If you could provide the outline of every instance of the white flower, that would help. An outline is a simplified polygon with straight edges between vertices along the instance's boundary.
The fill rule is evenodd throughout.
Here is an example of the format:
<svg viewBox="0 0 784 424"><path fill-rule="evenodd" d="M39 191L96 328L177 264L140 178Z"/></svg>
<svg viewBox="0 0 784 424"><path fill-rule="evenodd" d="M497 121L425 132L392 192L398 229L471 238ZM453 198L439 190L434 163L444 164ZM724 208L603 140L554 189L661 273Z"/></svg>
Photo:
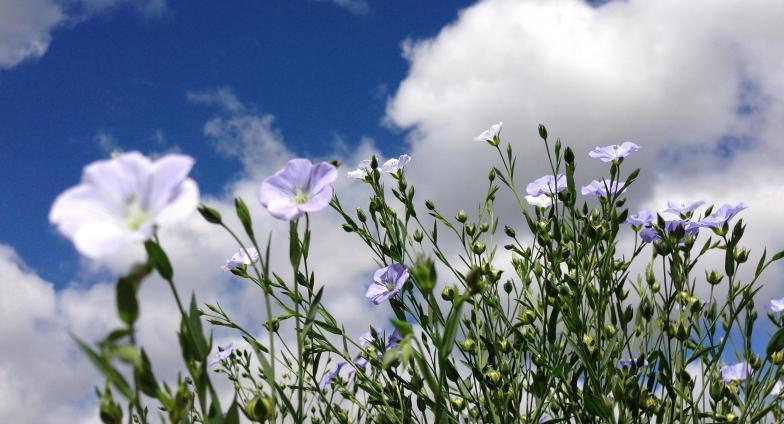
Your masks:
<svg viewBox="0 0 784 424"><path fill-rule="evenodd" d="M227 272L241 265L249 265L259 260L259 254L257 250L253 247L247 247L247 255L245 249L241 249L236 253L232 257L226 261L226 264L222 266L222 271Z"/></svg>
<svg viewBox="0 0 784 424"><path fill-rule="evenodd" d="M781 381L776 381L776 382L773 387L770 394L776 396L777 396L781 395L783 390L784 390L784 383L783 385Z"/></svg>
<svg viewBox="0 0 784 424"><path fill-rule="evenodd" d="M525 196L526 201L531 205L539 207L546 208L552 206L553 202L553 198L547 194L543 194L538 196L529 195Z"/></svg>
<svg viewBox="0 0 784 424"><path fill-rule="evenodd" d="M498 124L493 125L488 129L483 132L479 135L474 138L474 141L491 141L498 136L502 128L503 122L499 122Z"/></svg>
<svg viewBox="0 0 784 424"><path fill-rule="evenodd" d="M156 226L170 224L184 219L195 210L199 199L198 187L195 182L187 177L194 163L191 157L178 154L170 154L153 161L137 152L119 154L111 159L94 162L84 168L80 184L67 190L58 196L50 210L49 219L64 236L72 240L77 250L88 257L95 258L110 254L127 244L145 241L151 237Z"/></svg>
<svg viewBox="0 0 784 424"><path fill-rule="evenodd" d="M381 170L386 173L392 173L396 172L400 169L402 169L411 161L411 157L407 154L403 154L398 158L393 158L388 160L382 165Z"/></svg>
<svg viewBox="0 0 784 424"><path fill-rule="evenodd" d="M367 174L371 168L371 160L362 160L359 164L357 169L353 171L349 171L347 174L348 178L355 179L363 179Z"/></svg>

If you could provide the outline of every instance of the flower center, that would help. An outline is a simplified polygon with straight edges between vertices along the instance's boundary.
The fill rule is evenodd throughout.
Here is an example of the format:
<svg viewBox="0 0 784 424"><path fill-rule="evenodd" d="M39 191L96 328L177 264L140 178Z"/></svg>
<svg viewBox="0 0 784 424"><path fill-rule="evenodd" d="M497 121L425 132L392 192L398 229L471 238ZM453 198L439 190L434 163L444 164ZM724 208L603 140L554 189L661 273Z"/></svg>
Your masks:
<svg viewBox="0 0 784 424"><path fill-rule="evenodd" d="M303 204L308 202L309 198L309 197L308 193L302 190L301 188L297 187L296 189L295 187L293 201L296 204Z"/></svg>
<svg viewBox="0 0 784 424"><path fill-rule="evenodd" d="M390 292L395 290L396 288L396 286L395 281L391 280L386 280L384 283L387 290L388 291Z"/></svg>
<svg viewBox="0 0 784 424"><path fill-rule="evenodd" d="M127 200L126 212L124 222L125 227L133 231L137 231L145 222L149 221L152 216L142 208L138 201L134 197Z"/></svg>

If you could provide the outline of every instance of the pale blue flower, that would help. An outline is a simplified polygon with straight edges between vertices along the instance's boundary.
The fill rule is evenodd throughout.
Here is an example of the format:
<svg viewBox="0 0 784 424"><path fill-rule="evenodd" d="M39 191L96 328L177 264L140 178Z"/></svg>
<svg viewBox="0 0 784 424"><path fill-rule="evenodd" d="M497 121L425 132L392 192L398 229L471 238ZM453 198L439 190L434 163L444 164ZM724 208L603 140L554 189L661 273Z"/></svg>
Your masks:
<svg viewBox="0 0 784 424"><path fill-rule="evenodd" d="M643 242L652 243L650 242L662 240L656 229L649 227L647 227L640 230L640 236Z"/></svg>
<svg viewBox="0 0 784 424"><path fill-rule="evenodd" d="M750 365L746 362L741 362L736 364L723 366L720 371L721 371L721 380L725 383L729 383L735 381L743 381L752 373L752 369Z"/></svg>
<svg viewBox="0 0 784 424"><path fill-rule="evenodd" d="M499 136L503 123L502 121L497 124L493 125L488 129L483 132L479 135L474 138L474 141L488 141L488 142L492 141Z"/></svg>
<svg viewBox="0 0 784 424"><path fill-rule="evenodd" d="M772 313L779 313L783 311L784 311L784 297L783 297L779 299L772 299L767 306L767 310Z"/></svg>
<svg viewBox="0 0 784 424"><path fill-rule="evenodd" d="M604 179L600 180L594 180L586 186L582 187L581 192L582 195L589 195L604 196L608 195L608 187L609 189L609 195L615 195L621 187L621 182L613 182L611 185L611 182Z"/></svg>
<svg viewBox="0 0 784 424"><path fill-rule="evenodd" d="M332 383L334 379L338 377L341 369L348 364L344 361L337 364L334 370L330 371L331 372L326 373L319 384L319 389L323 389Z"/></svg>
<svg viewBox="0 0 784 424"><path fill-rule="evenodd" d="M699 200L691 202L683 201L669 201L667 204L668 208L663 211L673 213L679 215L685 214L693 211L697 208L706 202Z"/></svg>
<svg viewBox="0 0 784 424"><path fill-rule="evenodd" d="M227 272L233 269L242 265L249 265L259 260L259 254L256 248L252 247L248 247L246 254L246 249L241 249L236 253L232 257L226 261L226 264L222 266L222 271Z"/></svg>
<svg viewBox="0 0 784 424"><path fill-rule="evenodd" d="M359 164L357 169L353 171L349 171L347 174L348 178L355 179L363 179L371 170L371 160L362 160Z"/></svg>
<svg viewBox="0 0 784 424"><path fill-rule="evenodd" d="M554 203L554 197L544 194L538 196L526 195L525 198L528 204L538 207L545 208L552 206Z"/></svg>
<svg viewBox="0 0 784 424"><path fill-rule="evenodd" d="M618 159L626 157L630 154L639 150L639 146L632 142L627 141L619 145L612 145L601 147L597 147L590 152L589 151L589 156L593 158L597 158L604 162L611 162Z"/></svg>
<svg viewBox="0 0 784 424"><path fill-rule="evenodd" d="M386 161L381 167L382 172L389 173L394 173L402 169L411 161L411 157L407 154L403 154L398 158L393 158Z"/></svg>
<svg viewBox="0 0 784 424"><path fill-rule="evenodd" d="M616 368L621 369L625 368L628 369L634 369L638 368L637 365L637 360L624 358L617 361L616 364ZM643 362L640 368L644 368L649 366L649 362L647 360L643 360Z"/></svg>
<svg viewBox="0 0 784 424"><path fill-rule="evenodd" d="M366 293L367 298L377 305L387 300L397 294L402 288L409 276L408 268L404 264L395 263L389 266L379 269L374 273L373 280Z"/></svg>
<svg viewBox="0 0 784 424"><path fill-rule="evenodd" d="M230 344L223 348L219 347L217 352L214 358L207 364L211 367L216 365L225 360L229 358L234 351L236 349L232 347L232 344Z"/></svg>
<svg viewBox="0 0 784 424"><path fill-rule="evenodd" d="M293 220L308 212L314 212L325 208L329 203L332 197L333 191L331 184L336 178L337 174L336 168L325 161L314 165L307 159L291 159L285 167L263 181L259 191L259 199L261 203L270 213L275 218L286 220Z"/></svg>
<svg viewBox="0 0 784 424"><path fill-rule="evenodd" d="M709 216L702 219L699 223L700 226L713 228L722 226L731 219L738 213L747 208L745 203L742 202L734 206L727 204L722 205L719 209L715 211Z"/></svg>
<svg viewBox="0 0 784 424"><path fill-rule="evenodd" d="M185 219L195 210L199 200L199 192L196 183L187 177L195 161L191 157L179 154L168 154L154 161L137 152L118 154L110 160L100 160L84 167L80 184L65 191L56 198L49 213L49 221L55 225L60 233L71 240L80 253L91 258L98 258L112 253L129 244L142 242L151 238L156 227L171 224Z"/></svg>
<svg viewBox="0 0 784 424"><path fill-rule="evenodd" d="M628 218L626 222L631 225L644 227L652 224L656 218L656 215L647 210L640 210L640 211L632 215Z"/></svg>
<svg viewBox="0 0 784 424"><path fill-rule="evenodd" d="M559 174L557 177L552 175L546 175L535 180L527 185L526 190L528 194L532 196L551 195L557 194L567 188L567 180L565 175Z"/></svg>

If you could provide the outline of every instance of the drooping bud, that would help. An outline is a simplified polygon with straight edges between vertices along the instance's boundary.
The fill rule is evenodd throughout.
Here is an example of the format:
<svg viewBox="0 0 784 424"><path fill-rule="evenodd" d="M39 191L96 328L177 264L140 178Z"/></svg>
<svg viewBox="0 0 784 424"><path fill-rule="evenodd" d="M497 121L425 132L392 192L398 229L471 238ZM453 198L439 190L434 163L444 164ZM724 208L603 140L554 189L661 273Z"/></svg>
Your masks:
<svg viewBox="0 0 784 424"><path fill-rule="evenodd" d="M454 285L449 285L443 288L441 295L442 299L446 300L447 301L452 301L456 295L457 289Z"/></svg>

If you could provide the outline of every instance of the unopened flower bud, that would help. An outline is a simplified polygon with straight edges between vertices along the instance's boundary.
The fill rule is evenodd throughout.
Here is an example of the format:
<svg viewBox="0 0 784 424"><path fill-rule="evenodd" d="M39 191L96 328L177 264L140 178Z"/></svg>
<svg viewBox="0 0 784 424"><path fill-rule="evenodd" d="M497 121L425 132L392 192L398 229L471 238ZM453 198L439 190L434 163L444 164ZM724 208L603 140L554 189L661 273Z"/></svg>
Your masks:
<svg viewBox="0 0 784 424"><path fill-rule="evenodd" d="M738 263L744 263L748 260L749 256L749 252L747 249L743 248L738 248L740 249L736 249L734 253L735 259Z"/></svg>
<svg viewBox="0 0 784 424"><path fill-rule="evenodd" d="M656 281L651 285L651 289L653 293L658 293L660 289L660 285L658 281Z"/></svg>
<svg viewBox="0 0 784 424"><path fill-rule="evenodd" d="M461 342L458 343L460 349L467 353L471 353L475 350L476 344L476 342L471 338L467 338Z"/></svg>
<svg viewBox="0 0 784 424"><path fill-rule="evenodd" d="M425 205L427 209L432 211L435 210L435 206L433 202L430 200L426 200Z"/></svg>
<svg viewBox="0 0 784 424"><path fill-rule="evenodd" d="M778 351L774 352L771 356L771 362L776 365L781 365L784 361L784 352Z"/></svg>
<svg viewBox="0 0 784 424"><path fill-rule="evenodd" d="M516 236L516 233L514 229L508 226L505 226L504 229L505 234L510 237L513 238Z"/></svg>
<svg viewBox="0 0 784 424"><path fill-rule="evenodd" d="M716 285L720 283L722 281L723 277L723 276L719 274L716 270L713 270L709 272L706 271L706 279L708 283L712 285Z"/></svg>
<svg viewBox="0 0 784 424"><path fill-rule="evenodd" d="M653 285L656 281L652 266L652 264L648 264L646 268L646 275L645 273L647 285Z"/></svg>
<svg viewBox="0 0 784 424"><path fill-rule="evenodd" d="M245 411L248 418L254 422L265 422L271 417L274 411L271 399L266 396L256 396L249 401L245 406Z"/></svg>
<svg viewBox="0 0 784 424"><path fill-rule="evenodd" d="M496 177L496 173L494 168L491 168L488 174L488 178L490 182L494 181L494 180Z"/></svg>
<svg viewBox="0 0 784 424"><path fill-rule="evenodd" d="M513 284L511 280L507 280L504 284L503 286L504 290L507 294L511 293L513 289Z"/></svg>
<svg viewBox="0 0 784 424"><path fill-rule="evenodd" d="M462 210L459 210L455 217L456 220L461 223L465 223L467 219L467 215L465 211L461 209Z"/></svg>
<svg viewBox="0 0 784 424"><path fill-rule="evenodd" d="M417 229L414 233L413 236L414 240L419 243L421 243L423 239L423 234L421 230Z"/></svg>
<svg viewBox="0 0 784 424"><path fill-rule="evenodd" d="M500 350L505 353L509 353L512 349L512 345L508 340L504 339L499 342L499 350Z"/></svg>
<svg viewBox="0 0 784 424"><path fill-rule="evenodd" d="M605 327L605 333L607 336L608 337L612 337L616 334L617 330L615 326L611 324L607 324Z"/></svg>
<svg viewBox="0 0 784 424"><path fill-rule="evenodd" d="M445 301L450 301L454 299L457 289L454 285L449 285L443 288L441 295L442 299L447 300Z"/></svg>
<svg viewBox="0 0 784 424"><path fill-rule="evenodd" d="M345 224L342 224L342 229L346 232L350 233L354 231L354 227L347 223L343 223Z"/></svg>
<svg viewBox="0 0 784 424"><path fill-rule="evenodd" d="M486 249L486 247L483 243L479 242L475 242L472 248L473 253L479 255L483 253Z"/></svg>
<svg viewBox="0 0 784 424"><path fill-rule="evenodd" d="M472 236L475 234L476 228L474 224L468 224L464 226L466 234L470 235L468 236Z"/></svg>
<svg viewBox="0 0 784 424"><path fill-rule="evenodd" d="M481 222L479 228L480 232L484 232L488 231L489 227L489 224L486 222Z"/></svg>
<svg viewBox="0 0 784 424"><path fill-rule="evenodd" d="M463 410L465 406L465 402L463 398L458 397L458 398L453 399L451 403L452 403L453 408L458 412Z"/></svg>
<svg viewBox="0 0 784 424"><path fill-rule="evenodd" d="M540 137L544 140L546 140L548 135L547 131L544 125L540 124L539 123L538 130Z"/></svg>
<svg viewBox="0 0 784 424"><path fill-rule="evenodd" d="M536 312L532 309L528 308L524 310L523 310L520 315L520 320L523 325L527 325L531 324L535 321L536 317Z"/></svg>
<svg viewBox="0 0 784 424"><path fill-rule="evenodd" d="M496 370L491 369L487 371L486 371L484 375L487 382L493 385L497 384L500 380L501 378L501 374L500 372Z"/></svg>

